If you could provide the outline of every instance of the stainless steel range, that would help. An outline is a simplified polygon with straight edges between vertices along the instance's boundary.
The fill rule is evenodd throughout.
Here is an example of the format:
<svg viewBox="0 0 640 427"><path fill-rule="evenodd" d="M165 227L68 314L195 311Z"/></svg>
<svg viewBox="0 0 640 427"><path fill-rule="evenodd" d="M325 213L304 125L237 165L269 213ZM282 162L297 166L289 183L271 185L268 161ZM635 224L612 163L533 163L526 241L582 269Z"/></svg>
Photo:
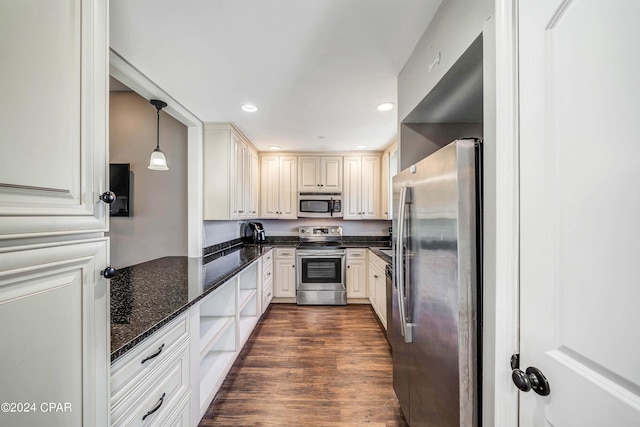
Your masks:
<svg viewBox="0 0 640 427"><path fill-rule="evenodd" d="M298 305L346 305L346 250L342 245L342 226L300 226L299 231L299 244L296 251L297 265L296 300Z"/></svg>

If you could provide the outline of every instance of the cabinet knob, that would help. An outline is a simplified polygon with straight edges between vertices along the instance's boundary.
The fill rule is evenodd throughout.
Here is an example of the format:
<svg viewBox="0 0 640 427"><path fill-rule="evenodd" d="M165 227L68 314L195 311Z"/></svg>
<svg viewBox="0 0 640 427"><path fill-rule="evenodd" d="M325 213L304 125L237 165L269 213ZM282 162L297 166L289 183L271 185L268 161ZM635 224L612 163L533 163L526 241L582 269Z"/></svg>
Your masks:
<svg viewBox="0 0 640 427"><path fill-rule="evenodd" d="M106 191L99 196L99 199L103 202L108 204L112 204L116 199L116 194L110 191Z"/></svg>
<svg viewBox="0 0 640 427"><path fill-rule="evenodd" d="M115 275L117 271L113 266L109 266L100 272L100 273L104 278L109 279L115 276Z"/></svg>

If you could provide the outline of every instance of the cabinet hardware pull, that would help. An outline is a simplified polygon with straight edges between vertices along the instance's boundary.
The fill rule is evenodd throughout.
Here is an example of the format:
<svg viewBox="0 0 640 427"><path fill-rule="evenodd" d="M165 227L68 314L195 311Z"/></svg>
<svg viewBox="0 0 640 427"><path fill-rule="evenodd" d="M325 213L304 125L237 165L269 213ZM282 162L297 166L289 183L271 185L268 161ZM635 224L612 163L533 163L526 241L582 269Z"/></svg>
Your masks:
<svg viewBox="0 0 640 427"><path fill-rule="evenodd" d="M116 194L110 191L106 191L99 196L99 199L105 203L109 204L113 203L116 199Z"/></svg>
<svg viewBox="0 0 640 427"><path fill-rule="evenodd" d="M117 272L117 271L113 266L109 266L100 272L100 273L104 278L109 279L113 277L114 277Z"/></svg>
<svg viewBox="0 0 640 427"><path fill-rule="evenodd" d="M270 272L266 275L269 276L271 275L271 272Z"/></svg>
<svg viewBox="0 0 640 427"><path fill-rule="evenodd" d="M160 399L158 405L154 408L146 413L143 417L142 419L143 421L149 416L155 412L162 406L166 393L163 393L163 394Z"/></svg>
<svg viewBox="0 0 640 427"><path fill-rule="evenodd" d="M147 357L141 361L141 364L144 364L145 362L150 360L160 355L165 345L164 343L158 348L157 352Z"/></svg>
<svg viewBox="0 0 640 427"><path fill-rule="evenodd" d="M348 268L350 268L349 264L347 267Z"/></svg>
<svg viewBox="0 0 640 427"><path fill-rule="evenodd" d="M374 275L374 278L378 279L380 277L378 275Z"/></svg>

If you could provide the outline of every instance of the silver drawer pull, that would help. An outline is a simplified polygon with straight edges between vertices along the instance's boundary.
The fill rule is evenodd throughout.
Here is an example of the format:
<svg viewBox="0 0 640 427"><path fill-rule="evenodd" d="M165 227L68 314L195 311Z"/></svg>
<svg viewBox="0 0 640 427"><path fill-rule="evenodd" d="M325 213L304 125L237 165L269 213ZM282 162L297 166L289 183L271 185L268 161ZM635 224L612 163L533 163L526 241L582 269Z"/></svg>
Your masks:
<svg viewBox="0 0 640 427"><path fill-rule="evenodd" d="M153 354L147 357L141 361L141 364L144 364L145 362L150 360L160 355L165 345L164 342L159 348L156 353Z"/></svg>
<svg viewBox="0 0 640 427"><path fill-rule="evenodd" d="M149 416L156 412L158 410L159 410L163 403L166 393L163 393L163 394L160 399L158 405L154 408L146 413L143 417L142 419L143 421Z"/></svg>

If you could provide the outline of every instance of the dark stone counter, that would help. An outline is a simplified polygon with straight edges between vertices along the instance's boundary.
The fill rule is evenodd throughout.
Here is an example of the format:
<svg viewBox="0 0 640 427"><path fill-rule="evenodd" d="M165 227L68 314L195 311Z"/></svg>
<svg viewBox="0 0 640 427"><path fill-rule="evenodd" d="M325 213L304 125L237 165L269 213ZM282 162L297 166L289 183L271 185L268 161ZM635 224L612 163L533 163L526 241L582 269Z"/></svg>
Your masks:
<svg viewBox="0 0 640 427"><path fill-rule="evenodd" d="M205 250L206 255L202 258L166 257L119 269L115 277L111 279L111 361L114 361L147 337L179 315L231 278L275 246L296 247L297 241L291 238L276 238L267 240L268 245L256 245L233 242L238 246L219 245L214 253ZM392 258L376 249L389 247L389 241L377 238L351 238L344 239L344 246L348 248L371 248L373 252L388 263L392 262Z"/></svg>
<svg viewBox="0 0 640 427"><path fill-rule="evenodd" d="M119 269L115 277L111 278L111 362L115 360L137 344L217 288L261 256L271 250L271 246L241 245L199 258L175 257L166 257Z"/></svg>

